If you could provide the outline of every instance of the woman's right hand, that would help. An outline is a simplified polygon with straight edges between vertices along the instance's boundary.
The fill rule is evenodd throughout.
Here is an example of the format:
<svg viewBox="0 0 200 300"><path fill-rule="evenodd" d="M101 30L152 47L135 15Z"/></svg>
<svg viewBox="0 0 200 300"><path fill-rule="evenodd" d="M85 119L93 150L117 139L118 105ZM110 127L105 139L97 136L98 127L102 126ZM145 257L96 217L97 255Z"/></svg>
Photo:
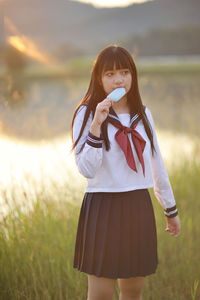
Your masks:
<svg viewBox="0 0 200 300"><path fill-rule="evenodd" d="M99 103L98 104L96 107L95 113L94 117L93 122L99 126L101 126L101 125L107 117L109 113L109 108L113 105L114 101L110 98L105 98L104 100Z"/></svg>

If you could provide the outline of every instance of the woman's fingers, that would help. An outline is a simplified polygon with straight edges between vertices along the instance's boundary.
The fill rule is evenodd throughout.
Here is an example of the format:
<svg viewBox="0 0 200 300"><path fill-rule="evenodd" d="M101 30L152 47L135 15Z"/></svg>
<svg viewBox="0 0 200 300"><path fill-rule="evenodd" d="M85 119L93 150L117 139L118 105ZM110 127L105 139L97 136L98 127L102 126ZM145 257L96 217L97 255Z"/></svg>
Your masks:
<svg viewBox="0 0 200 300"><path fill-rule="evenodd" d="M178 236L180 231L179 230L179 229L173 226L168 226L166 229L166 231L170 233L172 235L176 237Z"/></svg>
<svg viewBox="0 0 200 300"><path fill-rule="evenodd" d="M112 104L112 100L106 101L104 101L108 99L106 99L104 100L98 104L98 108L101 110L102 110L108 109L109 111L109 109Z"/></svg>
<svg viewBox="0 0 200 300"><path fill-rule="evenodd" d="M110 107L112 104L113 106L114 101L110 98L106 98L100 103L108 105Z"/></svg>
<svg viewBox="0 0 200 300"><path fill-rule="evenodd" d="M180 225L180 221L178 216L177 216L173 218L167 218L167 222L166 231L170 232L170 234L176 237L180 234L180 230L181 226Z"/></svg>

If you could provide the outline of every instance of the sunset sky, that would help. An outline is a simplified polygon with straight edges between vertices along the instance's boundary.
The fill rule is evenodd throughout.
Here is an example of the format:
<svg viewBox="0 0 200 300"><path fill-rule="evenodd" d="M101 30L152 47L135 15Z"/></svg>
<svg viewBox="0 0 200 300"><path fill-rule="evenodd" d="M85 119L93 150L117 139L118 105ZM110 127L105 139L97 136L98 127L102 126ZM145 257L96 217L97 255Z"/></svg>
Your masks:
<svg viewBox="0 0 200 300"><path fill-rule="evenodd" d="M139 3L151 1L153 0L72 0L75 1L89 3L90 3L98 7L111 7L122 6L126 6L130 4L137 3Z"/></svg>

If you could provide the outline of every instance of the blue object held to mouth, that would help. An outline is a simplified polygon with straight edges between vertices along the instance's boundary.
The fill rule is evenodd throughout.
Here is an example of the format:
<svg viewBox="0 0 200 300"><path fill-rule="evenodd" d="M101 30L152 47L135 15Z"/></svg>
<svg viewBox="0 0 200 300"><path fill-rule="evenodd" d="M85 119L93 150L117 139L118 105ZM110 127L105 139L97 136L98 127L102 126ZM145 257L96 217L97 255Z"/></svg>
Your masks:
<svg viewBox="0 0 200 300"><path fill-rule="evenodd" d="M108 96L107 94L107 98L111 98L112 100L116 102L122 98L126 93L126 92L125 88L116 88L116 89L112 91Z"/></svg>

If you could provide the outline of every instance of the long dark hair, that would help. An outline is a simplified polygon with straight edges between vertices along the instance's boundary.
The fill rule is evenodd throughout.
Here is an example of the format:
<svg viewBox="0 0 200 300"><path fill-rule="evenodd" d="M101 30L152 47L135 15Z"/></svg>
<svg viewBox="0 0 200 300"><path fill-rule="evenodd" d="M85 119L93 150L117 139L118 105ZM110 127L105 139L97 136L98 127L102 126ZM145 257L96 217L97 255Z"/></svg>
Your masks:
<svg viewBox="0 0 200 300"><path fill-rule="evenodd" d="M99 53L94 61L91 73L91 77L88 89L85 95L76 108L73 116L70 130L73 144L71 150L73 150L77 144L82 134L90 114L92 111L92 117L94 117L96 106L100 102L107 97L103 89L101 82L101 74L108 70L112 70L115 64L116 69L129 69L131 73L132 77L132 83L131 88L127 94L127 103L131 112L137 113L140 115L145 128L145 130L150 141L151 145L152 154L154 153L155 149L153 142L153 138L152 129L150 124L146 116L139 91L138 85L137 72L135 64L132 57L126 49L122 47L115 45L110 45L103 49ZM82 105L86 105L86 110L81 129L78 138L74 143L73 136L73 126L75 117L77 112ZM104 140L107 152L110 148L110 142L108 137L107 128L108 123L107 119L102 123L101 128L102 136ZM83 144L79 152L81 152L84 146Z"/></svg>

